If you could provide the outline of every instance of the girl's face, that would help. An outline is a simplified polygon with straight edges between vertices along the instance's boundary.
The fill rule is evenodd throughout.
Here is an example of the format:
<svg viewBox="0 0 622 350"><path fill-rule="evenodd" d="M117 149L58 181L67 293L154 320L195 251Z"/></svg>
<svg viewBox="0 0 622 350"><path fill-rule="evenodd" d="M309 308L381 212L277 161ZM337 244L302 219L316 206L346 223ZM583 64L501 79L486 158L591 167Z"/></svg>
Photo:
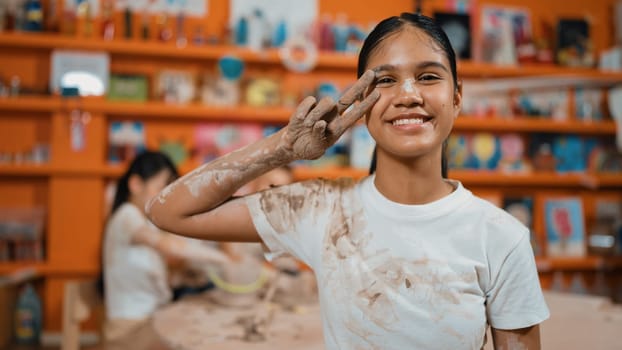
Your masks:
<svg viewBox="0 0 622 350"><path fill-rule="evenodd" d="M163 169L149 178L144 180L137 176L137 182L134 186L130 186L132 194L131 197L131 201L140 208L144 208L144 206L171 182L173 175L169 169Z"/></svg>
<svg viewBox="0 0 622 350"><path fill-rule="evenodd" d="M406 25L400 31L385 38L374 50L369 57L366 69L373 69L376 73L376 80L373 87L381 93L381 97L368 114L365 121L380 150L401 158L412 158L435 152L440 152L443 142L448 136L459 112L461 99L460 92L455 90L448 59L438 44L422 30Z"/></svg>

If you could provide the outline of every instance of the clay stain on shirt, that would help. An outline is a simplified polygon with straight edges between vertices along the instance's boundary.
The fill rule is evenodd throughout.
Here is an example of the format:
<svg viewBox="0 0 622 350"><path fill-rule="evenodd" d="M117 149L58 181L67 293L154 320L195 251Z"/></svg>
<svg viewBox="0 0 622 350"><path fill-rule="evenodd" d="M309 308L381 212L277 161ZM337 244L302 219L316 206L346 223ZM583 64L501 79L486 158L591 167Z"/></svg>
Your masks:
<svg viewBox="0 0 622 350"><path fill-rule="evenodd" d="M266 215L267 220L277 233L283 234L290 232L294 229L293 225L297 217L313 217L314 210L318 208L322 209L326 205L316 200L310 200L306 198L318 198L317 193L323 191L324 184L320 181L310 181L291 186L275 187L260 193L259 201L262 209ZM282 210L285 205L288 210Z"/></svg>

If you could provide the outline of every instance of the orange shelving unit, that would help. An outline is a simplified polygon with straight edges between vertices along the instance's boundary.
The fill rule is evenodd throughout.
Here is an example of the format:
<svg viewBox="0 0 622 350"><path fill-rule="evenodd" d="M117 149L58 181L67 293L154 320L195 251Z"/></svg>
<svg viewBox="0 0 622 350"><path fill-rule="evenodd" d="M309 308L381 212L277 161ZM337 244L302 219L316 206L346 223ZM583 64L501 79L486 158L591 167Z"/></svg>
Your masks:
<svg viewBox="0 0 622 350"><path fill-rule="evenodd" d="M99 272L101 235L105 218L104 199L106 184L124 171L124 165L109 165L106 160L108 125L113 120L136 120L184 138L195 124L226 121L284 125L294 109L288 107L257 108L249 106L215 107L198 104L176 105L153 101L142 103L114 102L101 98L63 98L41 94L48 86L50 52L56 49L103 51L111 55L111 72L151 75L163 68L188 66L196 70L210 70L217 59L225 55L234 55L244 60L249 68L268 71L294 82L315 77L334 77L340 81L354 81L357 61L355 55L321 52L315 70L306 75L287 72L282 66L277 48L262 52L226 45L187 46L182 48L160 42L117 39L109 41L93 38L68 37L57 34L45 34L2 32L0 36L0 78L6 78L13 74L19 75L23 85L33 90L33 94L0 99L0 151L4 146L16 151L41 141L50 145L50 162L43 164L0 164L0 206L43 206L47 207L45 261L33 263L0 263L0 275L31 266L44 277L43 291L45 330L60 329L60 307L64 282L70 279L93 277ZM534 194L539 198L548 195L580 195L590 205L594 197L601 194L622 200L622 174L601 174L511 173L450 170L450 177L461 181L476 193L517 194ZM454 131L461 132L521 133L569 133L597 137L612 137L617 130L613 121L583 122L569 116L568 120L556 121L541 117L516 116L512 118L492 117L485 118L463 115L456 119ZM467 79L551 77L610 85L622 83L622 72L608 72L595 69L571 68L548 65L500 66L462 60L458 65L459 75ZM412 2L404 0L362 6L353 0L339 2L319 0L321 12L347 12L353 20L362 23L411 9ZM537 257L538 268L545 275L560 271L622 270L622 259L596 256L559 258ZM69 142L69 111L77 107L89 112L92 118L86 129L87 135L85 148L78 152L72 151ZM367 175L367 169L336 168L299 168L294 169L296 179L352 177L358 179ZM210 1L208 29L226 22L226 5ZM541 4L529 0L527 6L534 8L534 21L551 17ZM583 1L569 0L568 14L585 14ZM595 28L597 49L603 49L608 36ZM533 221L541 239L544 225L540 214ZM586 223L594 216L594 209L586 204ZM502 0L501 4L525 6L523 1ZM607 11L600 8L592 10L596 18L602 17ZM441 1L425 2L424 13ZM187 173L195 164L188 163L179 168ZM607 26L603 21L594 25ZM536 204L534 211L542 209Z"/></svg>
<svg viewBox="0 0 622 350"><path fill-rule="evenodd" d="M616 127L614 122L610 120L589 122L574 120L553 120L543 117L526 117L517 116L509 118L507 117L498 117L480 118L468 116L459 116L454 125L454 130L461 131L517 132L568 133L577 133L589 135L614 135L616 131Z"/></svg>
<svg viewBox="0 0 622 350"><path fill-rule="evenodd" d="M119 40L105 41L101 39L93 39L87 40L71 37L65 37L54 34L24 33L0 33L0 46L21 49L40 49L44 50L65 49L95 51L104 51L114 55L166 58L171 58L177 60L215 60L226 55L234 55L249 63L281 64L278 48L257 52L249 49L226 45L212 45L176 47L173 43L145 42L126 40ZM622 72L610 71L603 71L591 68L575 68L561 67L549 64L534 64L501 66L487 63L463 61L458 63L458 70L461 77L495 78L502 77L525 77L554 76L562 78L584 78L614 83L622 80ZM321 68L356 70L356 55L328 52L322 52L316 65Z"/></svg>

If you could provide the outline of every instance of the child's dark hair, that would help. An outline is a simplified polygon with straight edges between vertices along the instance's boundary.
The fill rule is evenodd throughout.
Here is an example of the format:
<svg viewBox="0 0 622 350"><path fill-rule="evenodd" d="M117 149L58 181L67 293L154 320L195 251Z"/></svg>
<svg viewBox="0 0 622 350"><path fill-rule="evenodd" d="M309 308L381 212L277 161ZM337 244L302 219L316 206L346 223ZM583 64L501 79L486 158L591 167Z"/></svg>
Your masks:
<svg viewBox="0 0 622 350"><path fill-rule="evenodd" d="M112 214L124 203L128 201L130 195L129 190L129 180L132 175L137 175L143 180L147 180L165 169L169 170L174 178L178 178L178 173L175 166L168 156L163 153L154 151L145 151L134 158L127 170L118 181L114 199L110 213Z"/></svg>
<svg viewBox="0 0 622 350"><path fill-rule="evenodd" d="M173 178L171 180L178 177L178 172L174 164L168 156L161 152L146 150L135 157L124 174L119 178L112 206L109 214L111 217L121 205L129 200L130 193L129 188L129 180L132 175L136 175L145 181L156 175L162 170L167 169L170 171ZM104 274L103 253L102 255L102 265L96 283L96 289L100 296L104 297ZM102 235L102 240L106 238ZM103 241L102 248L103 250Z"/></svg>
<svg viewBox="0 0 622 350"><path fill-rule="evenodd" d="M457 79L456 56L448 37L441 27L432 18L416 13L402 13L399 17L395 16L385 19L379 23L375 27L366 38L360 51L358 57L357 76L360 78L365 72L367 68L367 62L371 54L382 41L389 36L402 30L407 24L423 31L435 41L448 59L455 88L457 88Z"/></svg>
<svg viewBox="0 0 622 350"><path fill-rule="evenodd" d="M449 63L454 85L454 89L458 90L457 77L456 56L448 37L441 27L431 18L417 13L402 13L399 17L395 16L385 19L378 24L366 38L361 49L358 57L357 76L360 78L366 71L369 57L383 40L392 34L399 32L407 25L415 27L423 31L437 43L447 58ZM441 163L441 169L443 178L447 178L447 169L446 142L444 142ZM370 174L375 172L376 166L376 149L374 149L373 155L370 167Z"/></svg>

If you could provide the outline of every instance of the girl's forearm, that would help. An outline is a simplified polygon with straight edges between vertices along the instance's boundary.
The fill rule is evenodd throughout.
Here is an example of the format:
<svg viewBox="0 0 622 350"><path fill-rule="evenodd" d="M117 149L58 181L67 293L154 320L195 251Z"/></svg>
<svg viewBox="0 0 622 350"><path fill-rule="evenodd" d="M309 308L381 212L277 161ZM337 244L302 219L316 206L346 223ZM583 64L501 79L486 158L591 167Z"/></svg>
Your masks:
<svg viewBox="0 0 622 350"><path fill-rule="evenodd" d="M166 223L172 221L189 217L209 211L226 201L242 186L259 176L273 169L287 164L293 160L292 153L280 144L282 130L270 136L203 165L172 183L146 205L146 210L148 215L153 222L160 227L165 229L172 225Z"/></svg>

